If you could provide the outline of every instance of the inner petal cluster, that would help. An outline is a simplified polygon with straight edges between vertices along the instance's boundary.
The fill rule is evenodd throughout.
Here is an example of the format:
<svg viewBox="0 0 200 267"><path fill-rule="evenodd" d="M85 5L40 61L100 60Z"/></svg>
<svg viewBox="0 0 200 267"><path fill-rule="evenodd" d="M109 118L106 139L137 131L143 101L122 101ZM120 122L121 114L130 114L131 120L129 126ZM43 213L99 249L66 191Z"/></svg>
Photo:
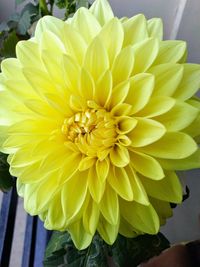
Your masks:
<svg viewBox="0 0 200 267"><path fill-rule="evenodd" d="M115 119L108 111L103 108L93 109L95 108L88 108L84 110L76 113L71 117L65 119L62 128L62 132L65 136L67 142L71 142L75 144L82 154L86 156L93 157L97 157L103 159L108 155L110 150L114 145L117 139L117 135L118 135L116 131L117 127L117 123Z"/></svg>

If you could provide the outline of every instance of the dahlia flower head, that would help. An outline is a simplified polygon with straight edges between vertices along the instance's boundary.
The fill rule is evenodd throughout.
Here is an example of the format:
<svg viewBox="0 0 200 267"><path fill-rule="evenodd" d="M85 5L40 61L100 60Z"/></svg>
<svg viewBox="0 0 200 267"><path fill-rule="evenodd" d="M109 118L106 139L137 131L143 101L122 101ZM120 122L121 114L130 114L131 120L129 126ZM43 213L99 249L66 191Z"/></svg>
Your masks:
<svg viewBox="0 0 200 267"><path fill-rule="evenodd" d="M19 195L24 198L24 208L30 215L39 215L47 229L69 232L75 245L79 250L88 247L96 231L109 244L113 244L118 234L128 237L134 237L142 233L156 234L161 226L173 214L169 203L181 203L183 190L175 171L200 167L200 154L197 143L200 132L200 103L194 95L200 86L200 65L186 63L186 45L185 41L162 40L163 32L161 19L155 18L148 20L141 14L128 18L115 18L107 0L96 0L89 10L81 7L67 22L48 15L38 21L34 36L26 41L20 41L16 47L16 58L4 59L1 65L0 84L0 113L1 151L8 154L8 162L10 166L10 173L17 178L17 190Z"/></svg>

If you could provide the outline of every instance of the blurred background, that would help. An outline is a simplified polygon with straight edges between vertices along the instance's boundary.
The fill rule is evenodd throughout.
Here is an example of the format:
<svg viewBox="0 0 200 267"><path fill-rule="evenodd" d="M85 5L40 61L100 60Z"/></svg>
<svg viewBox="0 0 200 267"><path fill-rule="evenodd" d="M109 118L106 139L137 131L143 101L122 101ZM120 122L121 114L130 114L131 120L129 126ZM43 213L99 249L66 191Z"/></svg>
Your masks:
<svg viewBox="0 0 200 267"><path fill-rule="evenodd" d="M110 0L113 9L115 14L120 17L127 16L132 16L138 13L143 13L147 18L158 17L162 17L164 24L164 35L165 39L179 39L187 41L188 47L188 62L196 63L200 63L200 0L129 0ZM162 228L162 231L172 243L176 243L200 238L200 170L193 170L195 171L183 172L179 175L190 189L190 197L182 205L177 207L174 211L174 217L168 220L167 225ZM23 209L23 204L21 199L18 204L17 215L16 222L17 226L14 233L13 251L10 264L12 267L20 266L20 260L18 256L23 248L24 231L26 222L26 215ZM0 0L0 22L7 19L16 9L15 0ZM55 16L62 17L62 12L55 10ZM24 6L22 5L17 7L19 10ZM0 204L2 196L0 193Z"/></svg>

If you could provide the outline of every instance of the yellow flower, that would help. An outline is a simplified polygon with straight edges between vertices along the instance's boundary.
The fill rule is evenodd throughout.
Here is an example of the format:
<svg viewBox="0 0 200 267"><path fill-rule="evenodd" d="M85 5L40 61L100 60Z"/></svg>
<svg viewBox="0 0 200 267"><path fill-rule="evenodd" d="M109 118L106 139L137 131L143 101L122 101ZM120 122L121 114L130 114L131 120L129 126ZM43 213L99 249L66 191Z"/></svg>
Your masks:
<svg viewBox="0 0 200 267"><path fill-rule="evenodd" d="M96 0L90 9L80 8L72 18L64 22L54 17L46 16L39 21L36 28L35 36L29 40L18 42L16 49L17 58L5 59L2 63L2 72L0 76L1 151L8 154L11 174L17 177L18 194L23 197L26 211L32 215L38 214L48 229L65 230L69 231L77 248L82 249L89 245L95 232L98 231L102 238L110 245L114 242L118 233L128 237L132 237L142 233L156 234L159 228L172 213L169 202L180 203L182 199L182 187L174 171L200 167L200 155L195 139L200 135L199 120L200 101L193 97L200 85L200 66L196 64L185 64L186 44L182 41L162 41L162 21L156 18L148 20L141 14L133 17L120 19L115 18L107 0Z"/></svg>

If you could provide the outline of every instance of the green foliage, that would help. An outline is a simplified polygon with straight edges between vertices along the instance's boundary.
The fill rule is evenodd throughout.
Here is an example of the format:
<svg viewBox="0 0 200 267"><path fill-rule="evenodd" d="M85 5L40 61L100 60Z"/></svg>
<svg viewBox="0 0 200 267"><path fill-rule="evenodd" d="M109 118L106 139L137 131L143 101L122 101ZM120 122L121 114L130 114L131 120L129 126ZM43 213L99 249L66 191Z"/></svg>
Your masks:
<svg viewBox="0 0 200 267"><path fill-rule="evenodd" d="M26 35L27 32L31 25L31 18L30 14L28 10L26 10L22 15L19 20L18 25L17 32L21 35Z"/></svg>
<svg viewBox="0 0 200 267"><path fill-rule="evenodd" d="M15 0L16 5L19 5L26 1L27 0Z"/></svg>
<svg viewBox="0 0 200 267"><path fill-rule="evenodd" d="M15 31L13 31L7 34L1 34L0 37L0 43L2 38L2 47L0 49L0 55L5 58L10 57L15 57L15 49L16 45L19 40L19 38L17 36Z"/></svg>
<svg viewBox="0 0 200 267"><path fill-rule="evenodd" d="M14 180L10 174L9 173L9 166L7 162L7 155L0 153L0 190L3 190L1 191L6 192L11 189L14 184Z"/></svg>
<svg viewBox="0 0 200 267"><path fill-rule="evenodd" d="M126 238L120 235L118 237L112 248L113 259L116 265L116 267L135 267L142 262L147 260L151 258L156 255L160 255L161 251L169 247L170 245L168 240L160 233L156 235L141 235L135 238Z"/></svg>
<svg viewBox="0 0 200 267"><path fill-rule="evenodd" d="M76 249L68 232L54 232L48 245L46 251L44 263L44 267L57 267L55 266L63 267L67 266L68 267L107 267L107 253L106 246L102 239L97 235L94 238L89 248L80 251Z"/></svg>
<svg viewBox="0 0 200 267"><path fill-rule="evenodd" d="M75 248L68 232L54 232L49 243L47 247L46 252L44 263L44 267L57 267L55 266L64 267L108 267L110 260L114 262L117 267L135 267L142 262L156 255L160 254L161 251L169 247L169 243L167 239L161 234L155 235L143 235L136 238L126 238L119 235L116 241L112 246L108 246L100 237L97 233L95 236L91 244L87 249L79 251Z"/></svg>

